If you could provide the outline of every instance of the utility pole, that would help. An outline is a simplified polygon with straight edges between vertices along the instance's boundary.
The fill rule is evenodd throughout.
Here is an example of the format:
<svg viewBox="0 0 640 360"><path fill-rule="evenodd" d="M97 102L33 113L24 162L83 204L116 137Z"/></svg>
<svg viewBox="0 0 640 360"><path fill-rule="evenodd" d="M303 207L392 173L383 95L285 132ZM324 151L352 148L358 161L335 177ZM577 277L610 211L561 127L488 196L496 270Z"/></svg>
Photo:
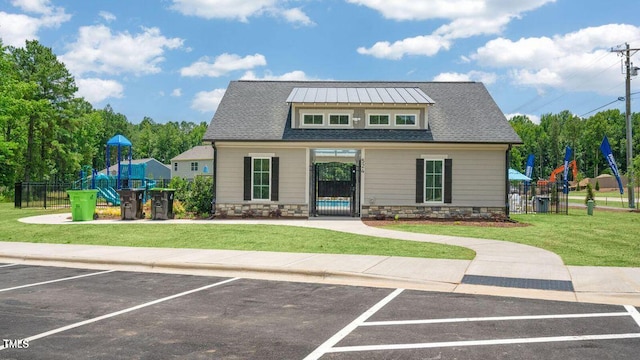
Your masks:
<svg viewBox="0 0 640 360"><path fill-rule="evenodd" d="M626 99L626 143L627 167L628 189L628 204L629 208L634 208L635 206L632 163L633 159L632 133L631 110L631 75L636 76L639 68L633 67L630 57L640 50L640 48L636 48L632 49L628 43L625 43L625 49L611 49L611 52L616 52L622 55L624 52L625 60L626 86L625 101Z"/></svg>

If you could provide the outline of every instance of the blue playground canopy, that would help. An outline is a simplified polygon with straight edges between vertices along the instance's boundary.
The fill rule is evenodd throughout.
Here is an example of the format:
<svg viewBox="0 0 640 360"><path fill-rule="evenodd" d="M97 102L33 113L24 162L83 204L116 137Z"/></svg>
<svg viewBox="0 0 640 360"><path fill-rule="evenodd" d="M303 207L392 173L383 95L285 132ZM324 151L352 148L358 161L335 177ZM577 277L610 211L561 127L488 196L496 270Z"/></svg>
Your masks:
<svg viewBox="0 0 640 360"><path fill-rule="evenodd" d="M133 145L132 144L127 138L122 135L118 135L113 136L109 141L108 139L107 145L112 146L127 146L131 147Z"/></svg>
<svg viewBox="0 0 640 360"><path fill-rule="evenodd" d="M117 146L117 157L118 167L116 189L122 189L121 174L121 165L122 155L121 151L122 147L129 147L128 158L128 170L127 179L131 179L131 171L132 149L132 144L127 138L122 135L117 134L113 137L107 142L106 157L107 172L110 167L110 146Z"/></svg>

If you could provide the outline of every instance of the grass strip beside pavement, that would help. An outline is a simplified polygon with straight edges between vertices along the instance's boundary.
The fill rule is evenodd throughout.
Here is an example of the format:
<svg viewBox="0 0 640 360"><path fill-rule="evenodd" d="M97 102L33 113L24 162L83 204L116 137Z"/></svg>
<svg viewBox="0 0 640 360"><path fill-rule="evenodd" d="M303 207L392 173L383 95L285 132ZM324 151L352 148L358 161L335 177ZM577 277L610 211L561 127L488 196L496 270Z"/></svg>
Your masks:
<svg viewBox="0 0 640 360"><path fill-rule="evenodd" d="M390 229L422 233L502 240L530 245L551 251L559 255L567 265L590 266L640 267L640 213L620 211L599 211L596 206L594 216L588 216L585 209L569 209L569 215L543 214L513 214L511 219L531 225L523 227L482 227L443 223L430 225L412 224L408 223L386 226Z"/></svg>
<svg viewBox="0 0 640 360"><path fill-rule="evenodd" d="M201 224L179 224L175 225L157 224L136 224L134 220L129 224L36 225L18 222L18 218L53 213L49 210L14 209L13 204L3 203L0 207L0 241L121 246L241 250L287 252L371 255L470 260L475 257L475 252L467 248L437 244L406 241L358 235L326 230L287 226L269 225ZM55 212L69 212L66 210Z"/></svg>

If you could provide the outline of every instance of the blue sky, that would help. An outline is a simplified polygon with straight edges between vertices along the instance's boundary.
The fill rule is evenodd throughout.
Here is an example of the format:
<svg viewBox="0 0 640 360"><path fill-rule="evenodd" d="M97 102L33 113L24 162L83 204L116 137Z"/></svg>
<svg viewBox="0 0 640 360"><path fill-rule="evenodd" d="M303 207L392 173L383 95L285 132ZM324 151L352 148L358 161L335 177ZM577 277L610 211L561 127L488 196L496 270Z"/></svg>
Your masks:
<svg viewBox="0 0 640 360"><path fill-rule="evenodd" d="M482 81L507 117L517 113L529 115L536 122L542 114L568 110L580 116L613 101L602 109L617 108L624 111L624 102L615 100L624 94L624 76L621 71L621 57L609 49L628 42L634 48L640 48L640 31L637 2L629 0L394 0L124 0L98 1L55 0L0 0L0 35L5 45L23 46L26 39L36 39L54 51L76 78L80 93L98 109L108 104L136 124L146 115L157 122L176 121L209 122L230 80L243 79L308 80ZM640 99L640 93L632 96L632 112L640 112L636 104ZM640 77L632 81L632 92L638 92ZM640 67L640 54L631 58Z"/></svg>

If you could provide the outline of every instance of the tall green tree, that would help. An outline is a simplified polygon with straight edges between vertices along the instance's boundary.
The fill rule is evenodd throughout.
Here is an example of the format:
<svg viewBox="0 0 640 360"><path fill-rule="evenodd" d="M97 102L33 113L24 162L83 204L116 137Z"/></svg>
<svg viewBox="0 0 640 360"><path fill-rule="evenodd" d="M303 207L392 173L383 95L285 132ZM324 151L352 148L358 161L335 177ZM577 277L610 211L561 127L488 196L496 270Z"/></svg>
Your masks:
<svg viewBox="0 0 640 360"><path fill-rule="evenodd" d="M24 48L10 47L8 50L16 67L18 79L23 82L37 84L34 92L28 95L29 99L34 101L34 106L28 109L26 129L26 147L24 157L24 180L28 181L33 178L38 179L50 179L52 173L56 174L59 165L66 161L69 154L63 145L65 131L73 133L74 129L64 128L70 124L66 120L66 111L77 90L74 79L63 63L59 61L51 49L43 46L36 40L31 41L27 40ZM65 129L61 133L61 127Z"/></svg>

